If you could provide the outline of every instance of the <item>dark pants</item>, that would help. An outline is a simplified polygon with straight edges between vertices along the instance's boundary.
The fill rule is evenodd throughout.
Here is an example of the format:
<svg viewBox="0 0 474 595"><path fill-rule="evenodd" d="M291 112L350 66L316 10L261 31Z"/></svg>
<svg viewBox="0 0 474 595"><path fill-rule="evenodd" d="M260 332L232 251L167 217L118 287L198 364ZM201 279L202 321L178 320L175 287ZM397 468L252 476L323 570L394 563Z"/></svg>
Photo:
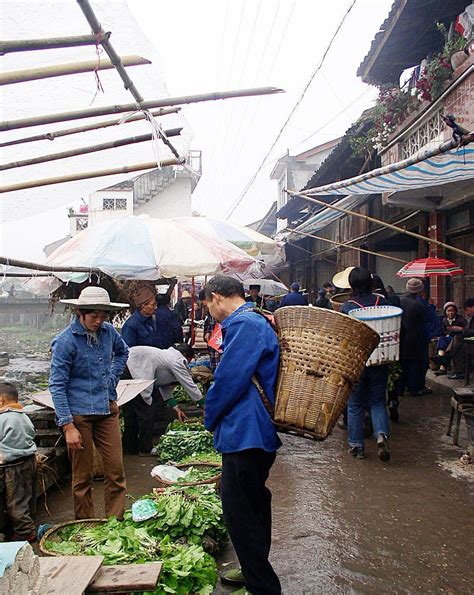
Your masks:
<svg viewBox="0 0 474 595"><path fill-rule="evenodd" d="M255 595L279 595L281 591L280 582L268 559L271 546L271 492L265 485L270 470L275 460L276 453L269 453L261 449L249 449L244 451L222 454L222 465L221 495L225 522L246 580L246 588Z"/></svg>
<svg viewBox="0 0 474 595"><path fill-rule="evenodd" d="M124 451L128 454L149 453L153 447L153 429L155 413L157 406L157 399L153 393L153 400L151 405L146 404L140 395L125 404L122 408L124 419L123 445Z"/></svg>
<svg viewBox="0 0 474 595"><path fill-rule="evenodd" d="M0 466L0 533L4 533L9 524L13 527L15 538L22 540L31 539L35 533L34 515L36 510L36 497L35 493L36 477L36 457L32 456L23 458L19 461L6 464Z"/></svg>
<svg viewBox="0 0 474 595"><path fill-rule="evenodd" d="M415 395L424 388L425 382L425 377L427 368L425 359L421 359L417 360L413 359L402 359L400 362L402 370L402 376L400 380L400 394L403 394L406 388L410 394Z"/></svg>

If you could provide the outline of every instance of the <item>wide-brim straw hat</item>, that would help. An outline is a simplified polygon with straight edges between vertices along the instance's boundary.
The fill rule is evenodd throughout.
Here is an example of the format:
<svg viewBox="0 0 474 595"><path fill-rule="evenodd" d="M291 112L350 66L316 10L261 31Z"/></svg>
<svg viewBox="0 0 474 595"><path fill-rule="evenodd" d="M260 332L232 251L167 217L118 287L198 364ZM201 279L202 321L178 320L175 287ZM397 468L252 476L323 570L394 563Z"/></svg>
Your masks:
<svg viewBox="0 0 474 595"><path fill-rule="evenodd" d="M349 276L351 272L355 267L347 267L346 269L338 273L334 276L332 280L332 284L338 288L343 289L350 289L351 287L349 281Z"/></svg>
<svg viewBox="0 0 474 595"><path fill-rule="evenodd" d="M100 287L90 286L83 289L80 294L79 298L75 299L64 299L60 300L62 303L74 306L80 309L91 310L98 310L109 311L121 309L130 307L128 303L115 303L110 301L110 297L107 291Z"/></svg>

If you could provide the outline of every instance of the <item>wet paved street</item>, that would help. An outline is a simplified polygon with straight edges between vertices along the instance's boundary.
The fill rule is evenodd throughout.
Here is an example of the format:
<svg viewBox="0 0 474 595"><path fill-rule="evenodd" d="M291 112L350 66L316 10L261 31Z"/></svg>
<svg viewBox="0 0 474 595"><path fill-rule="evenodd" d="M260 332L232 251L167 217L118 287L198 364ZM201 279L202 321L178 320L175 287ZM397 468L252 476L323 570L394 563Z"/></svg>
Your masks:
<svg viewBox="0 0 474 595"><path fill-rule="evenodd" d="M474 535L474 469L464 470L456 463L462 450L452 446L445 434L449 410L449 392L437 392L433 395L415 398L405 397L401 400L401 421L393 426L391 443L392 459L389 464L378 461L374 441L368 441L366 460L355 460L347 454L346 433L337 428L326 442L318 443L289 436L283 436L284 443L271 474L274 508L274 534L272 559L286 594L367 593L474 593L474 567L472 559ZM128 457L126 462L129 491L134 496L141 496L153 486L148 470L153 466L153 460ZM47 501L57 523L71 518L68 490L63 493L52 492ZM222 555L221 566L225 568L235 557L230 545ZM218 585L216 593L228 593L230 589ZM100 497L101 485L99 481L95 486ZM465 441L465 431L460 437Z"/></svg>

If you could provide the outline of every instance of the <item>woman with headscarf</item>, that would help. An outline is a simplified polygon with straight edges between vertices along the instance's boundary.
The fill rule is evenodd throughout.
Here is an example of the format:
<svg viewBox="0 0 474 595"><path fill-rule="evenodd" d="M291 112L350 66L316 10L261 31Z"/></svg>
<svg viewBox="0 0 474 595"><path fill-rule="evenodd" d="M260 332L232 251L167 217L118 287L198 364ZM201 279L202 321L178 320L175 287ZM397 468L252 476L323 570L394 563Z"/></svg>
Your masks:
<svg viewBox="0 0 474 595"><path fill-rule="evenodd" d="M124 323L122 329L122 336L129 347L140 346L146 346L159 347L158 343L157 328L155 313L157 307L156 298L156 292L150 286L143 286L134 292L132 298L134 309L133 313Z"/></svg>

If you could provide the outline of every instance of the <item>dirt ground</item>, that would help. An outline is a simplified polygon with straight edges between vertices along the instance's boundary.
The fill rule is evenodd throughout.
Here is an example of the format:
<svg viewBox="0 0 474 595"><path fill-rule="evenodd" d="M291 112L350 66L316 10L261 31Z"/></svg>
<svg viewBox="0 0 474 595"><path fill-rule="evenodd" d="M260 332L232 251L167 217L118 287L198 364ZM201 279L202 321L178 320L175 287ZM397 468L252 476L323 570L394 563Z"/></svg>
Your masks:
<svg viewBox="0 0 474 595"><path fill-rule="evenodd" d="M402 397L400 422L393 425L391 442L392 456L390 463L382 463L377 459L374 441L368 441L366 460L356 460L347 455L346 433L338 428L325 442L318 443L290 436L283 436L284 443L271 474L270 485L273 492L273 544L271 558L286 594L369 593L446 593L465 594L473 592L474 567L472 563L474 466L462 467L457 463L462 449L453 446L445 434L449 411L449 392L441 388L428 397ZM140 497L154 487L149 472L155 460L129 456L125 461L130 498ZM72 519L69 486L49 493L47 502L55 523ZM236 560L230 544L219 559L221 569L229 568ZM98 516L102 515L102 483L96 481L94 488ZM40 522L52 521L43 507L39 515ZM218 585L214 593L223 594L233 590Z"/></svg>

